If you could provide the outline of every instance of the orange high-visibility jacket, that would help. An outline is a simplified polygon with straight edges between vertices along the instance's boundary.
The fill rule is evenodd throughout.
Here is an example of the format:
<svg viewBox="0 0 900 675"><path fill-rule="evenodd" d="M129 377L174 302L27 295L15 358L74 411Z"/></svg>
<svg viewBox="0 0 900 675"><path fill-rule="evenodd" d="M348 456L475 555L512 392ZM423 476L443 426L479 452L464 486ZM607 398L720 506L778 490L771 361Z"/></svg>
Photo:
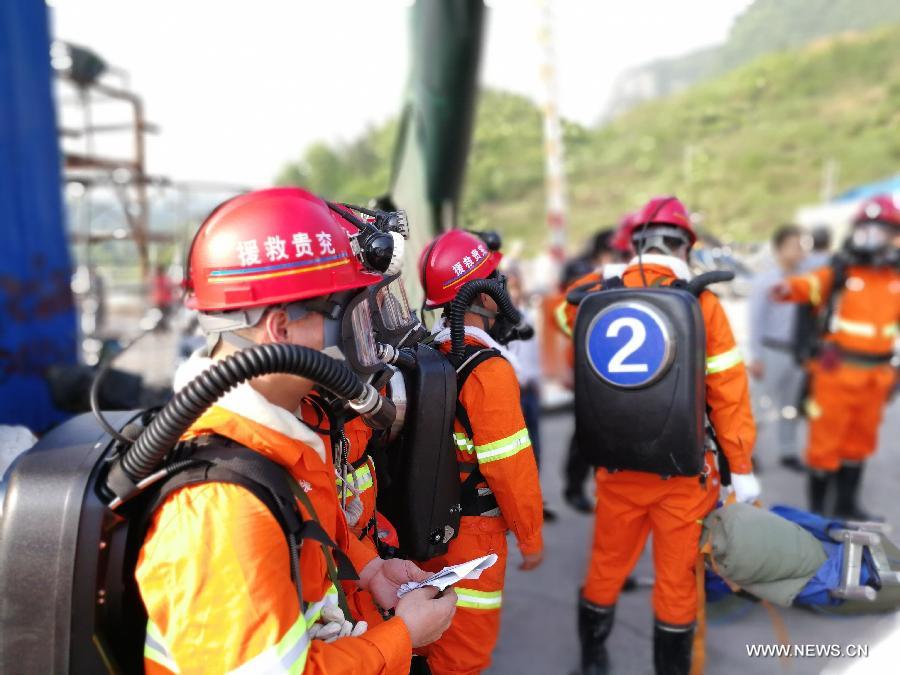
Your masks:
<svg viewBox="0 0 900 675"><path fill-rule="evenodd" d="M727 318L716 296L710 292L703 292L699 300L706 330L706 384L707 400L710 410L709 417L733 473L750 473L752 469L750 458L755 442L756 432L749 399L748 380L739 349L736 344ZM665 265L653 263L644 263L644 270L648 285L663 277L665 286L674 279L673 272ZM637 287L643 284L637 264L629 264L623 276L624 286ZM560 313L561 321L571 336L578 306L568 304ZM569 289L591 282L599 281L603 278L595 272L575 280Z"/></svg>
<svg viewBox="0 0 900 675"><path fill-rule="evenodd" d="M315 622L326 604L336 604L336 592L327 573L325 558L317 542L303 542L300 560L304 608L299 607L284 534L269 510L245 489L233 484L208 483L183 488L169 496L154 516L138 560L136 578L149 617L145 650L145 666L148 673L228 672L365 673L404 673L410 668L411 642L404 622L396 618L373 627L361 637L343 638L330 644L308 639L307 626ZM251 418L252 410L242 415L215 405L192 426L186 438L215 432L282 464L307 492L323 528L360 571L375 555L350 533L336 499L333 467L308 445Z"/></svg>
<svg viewBox="0 0 900 675"><path fill-rule="evenodd" d="M837 302L824 339L848 351L869 354L889 354L897 337L900 323L900 272L893 269L856 266L849 266L846 272L846 280L840 297ZM834 269L828 265L806 275L787 278L790 291L787 301L792 302L808 303L816 307L825 307L833 291Z"/></svg>
<svg viewBox="0 0 900 675"><path fill-rule="evenodd" d="M536 462L520 405L520 391L515 372L507 359L496 357L482 362L471 372L458 396L469 418L474 437L470 439L458 419L454 425L458 462L463 463L477 462L488 488L493 492L506 525L515 534L520 551L524 554L542 551L543 503ZM482 342L468 336L465 343L485 347ZM439 348L446 354L450 348L450 342L443 342Z"/></svg>
<svg viewBox="0 0 900 675"><path fill-rule="evenodd" d="M558 328L565 335L570 338L572 337L576 314L577 314L577 306L567 302L566 297L568 293L580 286L596 284L603 280L602 273L594 271L578 278L566 287L562 301L556 307L555 314ZM566 359L569 366L574 368L574 347L570 344L566 352Z"/></svg>

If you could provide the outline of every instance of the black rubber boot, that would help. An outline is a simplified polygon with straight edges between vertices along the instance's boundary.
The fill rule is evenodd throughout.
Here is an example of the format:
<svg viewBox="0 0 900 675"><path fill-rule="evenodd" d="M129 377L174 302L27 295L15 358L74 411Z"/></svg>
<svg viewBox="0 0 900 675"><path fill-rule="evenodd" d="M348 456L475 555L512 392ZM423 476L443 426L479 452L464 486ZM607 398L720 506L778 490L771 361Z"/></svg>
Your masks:
<svg viewBox="0 0 900 675"><path fill-rule="evenodd" d="M578 630L581 647L581 675L607 675L609 671L609 661L607 649L605 643L613 627L615 609L615 605L603 606L592 603L580 596L578 610Z"/></svg>
<svg viewBox="0 0 900 675"><path fill-rule="evenodd" d="M810 470L808 476L808 488L809 510L816 514L825 515L826 511L826 501L828 498L829 488L833 481L835 473L816 470Z"/></svg>
<svg viewBox="0 0 900 675"><path fill-rule="evenodd" d="M657 621L654 625L653 647L654 655L654 666L656 675L689 675L691 668L694 626L684 627L676 627L661 623Z"/></svg>
<svg viewBox="0 0 900 675"><path fill-rule="evenodd" d="M837 497L834 516L838 518L859 521L882 521L882 517L871 514L861 508L858 503L857 498L862 479L863 464L843 464L836 475Z"/></svg>

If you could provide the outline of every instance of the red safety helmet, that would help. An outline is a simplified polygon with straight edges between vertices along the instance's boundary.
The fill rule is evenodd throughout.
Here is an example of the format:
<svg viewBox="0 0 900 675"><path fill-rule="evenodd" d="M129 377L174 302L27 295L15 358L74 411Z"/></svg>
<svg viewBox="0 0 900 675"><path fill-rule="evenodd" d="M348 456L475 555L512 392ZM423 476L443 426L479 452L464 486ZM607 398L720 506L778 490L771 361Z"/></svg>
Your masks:
<svg viewBox="0 0 900 675"><path fill-rule="evenodd" d="M367 271L352 251L346 222L320 198L300 188L273 188L243 194L220 205L207 217L194 238L189 256L186 286L191 293L187 305L202 312L220 312L292 302L371 285L382 279L381 275Z"/></svg>
<svg viewBox="0 0 900 675"><path fill-rule="evenodd" d="M620 221L610 240L610 245L613 250L622 253L633 253L633 248L631 238L634 229L637 223L636 218L637 214L634 212L624 214Z"/></svg>
<svg viewBox="0 0 900 675"><path fill-rule="evenodd" d="M676 196L659 196L650 200L634 215L635 221L631 230L632 238L640 232L644 225L666 225L673 226L684 232L689 237L689 245L692 246L696 243L697 237L691 223L690 217L686 209Z"/></svg>
<svg viewBox="0 0 900 675"><path fill-rule="evenodd" d="M887 224L896 227L900 227L900 209L891 195L885 194L881 194L864 201L852 224L857 225L874 222Z"/></svg>
<svg viewBox="0 0 900 675"><path fill-rule="evenodd" d="M491 251L482 239L475 235L462 230L451 230L435 238L422 252L418 265L420 282L424 290L426 299L425 306L432 309L452 301L460 287L467 281L486 278L496 270L503 255L497 251Z"/></svg>

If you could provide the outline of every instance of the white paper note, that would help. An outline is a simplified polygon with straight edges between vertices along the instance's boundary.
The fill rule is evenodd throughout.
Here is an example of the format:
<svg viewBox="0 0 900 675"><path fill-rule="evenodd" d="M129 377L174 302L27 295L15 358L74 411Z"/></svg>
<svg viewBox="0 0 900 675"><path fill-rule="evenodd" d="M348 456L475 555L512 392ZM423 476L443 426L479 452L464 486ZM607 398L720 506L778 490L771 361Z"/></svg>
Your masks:
<svg viewBox="0 0 900 675"><path fill-rule="evenodd" d="M497 563L497 554L490 554L458 565L446 567L421 582L407 582L398 589L397 596L401 597L411 591L424 586L431 586L436 587L441 591L463 579L478 579L482 571Z"/></svg>

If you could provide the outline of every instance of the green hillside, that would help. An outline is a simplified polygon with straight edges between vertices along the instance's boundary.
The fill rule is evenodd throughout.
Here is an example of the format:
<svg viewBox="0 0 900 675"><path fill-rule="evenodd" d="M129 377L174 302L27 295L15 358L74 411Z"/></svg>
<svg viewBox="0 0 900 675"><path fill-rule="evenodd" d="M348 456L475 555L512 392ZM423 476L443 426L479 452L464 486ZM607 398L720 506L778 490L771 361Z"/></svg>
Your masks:
<svg viewBox="0 0 900 675"><path fill-rule="evenodd" d="M567 124L566 141L573 243L656 192L676 192L704 216L704 225L714 233L739 240L760 239L802 204L817 201L823 166L830 158L838 162L840 189L877 179L900 171L900 30L900 26L822 41L796 51L773 54L668 99L645 104L597 130ZM488 90L480 100L473 150L468 171L463 214L475 226L490 225L538 247L545 236L541 120L538 108L525 97ZM387 184L393 122L370 131L349 146L313 146L298 164L284 168L280 180L303 183L330 196L361 200L382 192Z"/></svg>
<svg viewBox="0 0 900 675"><path fill-rule="evenodd" d="M763 55L778 51L800 47L816 39L849 31L863 31L900 21L900 4L894 0L756 0L735 19L726 41L720 45L705 48L674 58L662 59L642 65L623 75L620 84L624 85L638 72L643 79L650 77L655 83L658 96L665 96L712 77L724 74ZM609 111L618 114L635 104L619 90L614 94Z"/></svg>

